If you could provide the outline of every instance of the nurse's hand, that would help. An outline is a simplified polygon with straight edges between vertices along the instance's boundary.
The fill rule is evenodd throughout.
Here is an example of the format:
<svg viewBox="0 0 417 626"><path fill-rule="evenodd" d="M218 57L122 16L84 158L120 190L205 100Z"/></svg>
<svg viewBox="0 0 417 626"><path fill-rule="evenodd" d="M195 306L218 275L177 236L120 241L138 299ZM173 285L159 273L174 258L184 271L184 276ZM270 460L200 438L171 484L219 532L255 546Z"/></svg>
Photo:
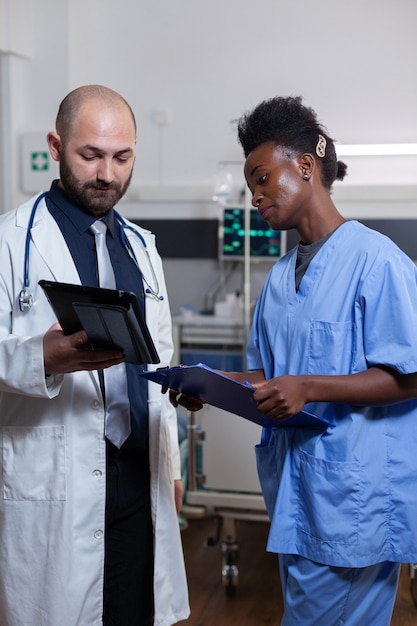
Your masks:
<svg viewBox="0 0 417 626"><path fill-rule="evenodd" d="M176 408L179 406L185 407L188 411L194 412L202 409L204 405L199 399L193 397L164 386L163 385L161 391L164 395L169 390L169 399L171 404Z"/></svg>
<svg viewBox="0 0 417 626"><path fill-rule="evenodd" d="M304 377L286 375L271 379L261 383L252 383L255 390L252 396L253 401L257 404L258 410L265 414L266 417L279 420L287 418L301 411L305 403L304 386Z"/></svg>
<svg viewBox="0 0 417 626"><path fill-rule="evenodd" d="M174 481L174 493L176 510L177 514L179 514L181 510L183 501L183 489L182 480L178 479Z"/></svg>
<svg viewBox="0 0 417 626"><path fill-rule="evenodd" d="M45 334L43 340L44 367L46 375L55 374L63 374L77 371L88 370L88 371L107 368L124 361L124 357L122 352L118 350L97 350L93 351L87 348L88 338L85 331L80 331L71 335L64 335L60 324L54 324Z"/></svg>

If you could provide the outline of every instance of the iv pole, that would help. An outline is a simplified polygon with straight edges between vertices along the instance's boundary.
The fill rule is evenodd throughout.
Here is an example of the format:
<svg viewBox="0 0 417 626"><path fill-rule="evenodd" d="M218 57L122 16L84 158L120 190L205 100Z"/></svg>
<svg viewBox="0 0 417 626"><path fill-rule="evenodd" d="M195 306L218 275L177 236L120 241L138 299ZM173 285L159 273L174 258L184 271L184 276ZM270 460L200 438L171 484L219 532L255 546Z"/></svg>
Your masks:
<svg viewBox="0 0 417 626"><path fill-rule="evenodd" d="M245 185L244 206L244 228L245 232L244 239L244 266L243 289L243 337L244 341L243 354L243 366L245 370L247 369L246 348L249 336L251 323L250 306L251 295L250 276L250 220L252 204L251 201L251 195L247 185ZM216 188L212 199L216 201L222 206L224 206L230 194L232 181L232 177L227 168L231 165L237 165L242 166L244 162L238 161L222 160L218 164L221 170L217 172L215 188Z"/></svg>
<svg viewBox="0 0 417 626"><path fill-rule="evenodd" d="M251 195L247 186L245 188L244 217L245 234L244 243L244 279L243 290L244 298L243 313L244 335L244 350L243 359L244 371L247 371L246 346L248 341L251 321L250 316L250 293L251 289L250 278L250 217L252 205L251 199Z"/></svg>

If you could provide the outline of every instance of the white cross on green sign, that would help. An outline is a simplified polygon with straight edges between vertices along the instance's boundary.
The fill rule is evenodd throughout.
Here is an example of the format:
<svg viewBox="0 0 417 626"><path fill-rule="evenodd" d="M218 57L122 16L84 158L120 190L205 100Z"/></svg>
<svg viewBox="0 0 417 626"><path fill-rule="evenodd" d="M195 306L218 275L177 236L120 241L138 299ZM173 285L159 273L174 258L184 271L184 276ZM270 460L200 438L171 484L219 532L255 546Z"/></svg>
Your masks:
<svg viewBox="0 0 417 626"><path fill-rule="evenodd" d="M47 171L49 168L49 156L48 152L41 152L37 151L31 153L31 171Z"/></svg>

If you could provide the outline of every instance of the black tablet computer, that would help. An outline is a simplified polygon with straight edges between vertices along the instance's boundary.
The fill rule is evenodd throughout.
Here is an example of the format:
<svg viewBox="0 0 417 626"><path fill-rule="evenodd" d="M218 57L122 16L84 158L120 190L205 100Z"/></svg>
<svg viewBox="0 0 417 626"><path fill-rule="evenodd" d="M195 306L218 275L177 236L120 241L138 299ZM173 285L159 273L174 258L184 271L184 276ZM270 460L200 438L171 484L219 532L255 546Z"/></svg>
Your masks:
<svg viewBox="0 0 417 626"><path fill-rule="evenodd" d="M95 350L99 349L117 348L123 351L126 362L142 365L149 363L159 363L160 359L141 311L136 295L132 292L79 285L44 280L40 280L39 283L52 307L65 334L72 334L80 330L84 329L88 336L90 349Z"/></svg>

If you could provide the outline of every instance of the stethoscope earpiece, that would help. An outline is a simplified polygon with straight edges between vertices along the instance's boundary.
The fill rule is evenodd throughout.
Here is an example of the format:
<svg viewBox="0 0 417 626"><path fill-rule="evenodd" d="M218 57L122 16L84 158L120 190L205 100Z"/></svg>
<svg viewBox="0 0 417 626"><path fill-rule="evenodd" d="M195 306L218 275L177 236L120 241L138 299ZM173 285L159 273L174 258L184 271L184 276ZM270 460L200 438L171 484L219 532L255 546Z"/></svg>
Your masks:
<svg viewBox="0 0 417 626"><path fill-rule="evenodd" d="M149 253L145 239L138 230L126 223L123 217L115 210L114 211L115 216L119 223L119 232L121 241L124 246L135 263L142 277L142 279L146 286L145 290L145 294L150 295L154 298L160 301L164 300L164 297L159 294L159 284ZM125 230L132 231L137 238L141 242L145 252L151 273L151 279L154 284L154 289L144 275L140 267L134 252L127 237L126 238Z"/></svg>
<svg viewBox="0 0 417 626"><path fill-rule="evenodd" d="M148 287L148 288L145 289L145 293L149 295L153 295L153 296L158 298L160 301L164 300L164 297L160 295L159 295Z"/></svg>

